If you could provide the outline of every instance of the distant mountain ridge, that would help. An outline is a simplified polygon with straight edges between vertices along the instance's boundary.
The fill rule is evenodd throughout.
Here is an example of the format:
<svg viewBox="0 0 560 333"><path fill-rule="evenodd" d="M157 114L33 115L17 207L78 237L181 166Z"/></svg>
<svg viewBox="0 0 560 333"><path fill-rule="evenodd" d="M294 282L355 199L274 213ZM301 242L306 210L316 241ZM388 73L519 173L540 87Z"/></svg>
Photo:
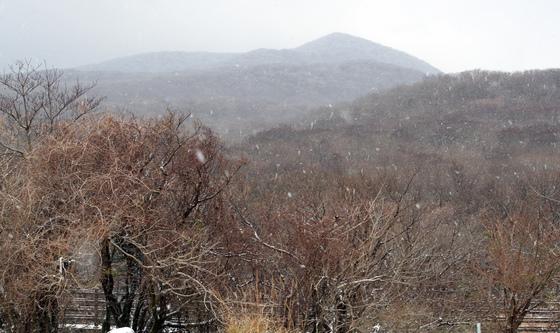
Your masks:
<svg viewBox="0 0 560 333"><path fill-rule="evenodd" d="M157 73L213 70L231 66L248 67L270 64L300 65L322 63L340 63L360 61L376 62L411 69L427 74L436 74L441 72L426 62L403 52L370 41L365 39L341 33L333 33L291 49L259 49L243 53L184 52L163 52L147 53L118 58L95 64L82 66L75 69L82 71L109 71L131 73Z"/></svg>
<svg viewBox="0 0 560 333"><path fill-rule="evenodd" d="M204 70L208 70L218 67L237 55L233 53L192 52L172 51L164 51L162 52L145 53L124 57L115 58L104 62L77 67L76 69L82 71L109 72L138 73L161 73L181 71Z"/></svg>

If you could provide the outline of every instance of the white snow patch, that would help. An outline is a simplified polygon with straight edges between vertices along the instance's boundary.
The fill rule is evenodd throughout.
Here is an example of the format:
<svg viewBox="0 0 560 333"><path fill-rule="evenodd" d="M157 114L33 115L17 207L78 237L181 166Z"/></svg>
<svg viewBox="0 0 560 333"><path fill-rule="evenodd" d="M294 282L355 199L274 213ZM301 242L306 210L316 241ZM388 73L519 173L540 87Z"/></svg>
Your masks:
<svg viewBox="0 0 560 333"><path fill-rule="evenodd" d="M125 327L121 327L123 328L116 328L109 331L109 333L136 333L131 328Z"/></svg>

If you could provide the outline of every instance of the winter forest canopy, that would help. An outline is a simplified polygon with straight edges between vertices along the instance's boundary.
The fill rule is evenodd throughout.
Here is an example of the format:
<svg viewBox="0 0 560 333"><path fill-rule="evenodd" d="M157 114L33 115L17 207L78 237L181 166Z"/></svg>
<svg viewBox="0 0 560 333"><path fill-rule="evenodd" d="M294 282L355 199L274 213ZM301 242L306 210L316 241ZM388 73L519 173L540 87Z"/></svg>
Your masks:
<svg viewBox="0 0 560 333"><path fill-rule="evenodd" d="M115 328L131 328L134 332L251 333L326 333L475 332L477 322L485 333L557 332L560 322L560 69L544 69L509 72L476 69L448 74L415 56L350 34L332 33L294 47L236 52L149 52L63 69L30 59L13 62L0 77L0 332L106 332Z"/></svg>

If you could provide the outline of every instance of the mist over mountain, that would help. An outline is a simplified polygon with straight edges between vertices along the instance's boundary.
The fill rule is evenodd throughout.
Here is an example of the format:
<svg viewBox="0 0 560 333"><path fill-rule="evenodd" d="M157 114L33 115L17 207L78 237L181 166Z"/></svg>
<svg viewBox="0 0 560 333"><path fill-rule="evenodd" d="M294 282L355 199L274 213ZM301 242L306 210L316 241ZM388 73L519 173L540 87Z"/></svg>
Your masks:
<svg viewBox="0 0 560 333"><path fill-rule="evenodd" d="M300 117L308 109L349 101L372 92L385 90L399 85L417 82L426 76L441 73L436 68L408 54L347 34L333 33L295 48L279 50L259 49L245 53L165 52L142 54L111 60L99 64L83 66L69 72L70 78L97 82L96 93L107 97L106 105L125 109L140 114L152 114L168 107L195 111L197 117L221 132L247 128L261 128Z"/></svg>
<svg viewBox="0 0 560 333"><path fill-rule="evenodd" d="M342 62L356 60L371 60L416 70L428 74L436 74L441 73L441 71L424 61L403 52L370 41L365 39L341 33L334 33L305 44L295 49L296 53L303 54L309 59L313 59L314 62Z"/></svg>

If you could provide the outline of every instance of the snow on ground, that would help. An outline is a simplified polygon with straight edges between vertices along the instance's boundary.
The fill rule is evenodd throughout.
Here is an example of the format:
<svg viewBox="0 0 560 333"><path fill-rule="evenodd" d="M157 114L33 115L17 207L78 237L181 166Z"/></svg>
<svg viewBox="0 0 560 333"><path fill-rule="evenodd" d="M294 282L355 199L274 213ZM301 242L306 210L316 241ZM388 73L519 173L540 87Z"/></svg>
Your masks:
<svg viewBox="0 0 560 333"><path fill-rule="evenodd" d="M132 329L127 327L122 327L124 328L116 328L109 331L109 333L134 333L134 329L133 331Z"/></svg>

